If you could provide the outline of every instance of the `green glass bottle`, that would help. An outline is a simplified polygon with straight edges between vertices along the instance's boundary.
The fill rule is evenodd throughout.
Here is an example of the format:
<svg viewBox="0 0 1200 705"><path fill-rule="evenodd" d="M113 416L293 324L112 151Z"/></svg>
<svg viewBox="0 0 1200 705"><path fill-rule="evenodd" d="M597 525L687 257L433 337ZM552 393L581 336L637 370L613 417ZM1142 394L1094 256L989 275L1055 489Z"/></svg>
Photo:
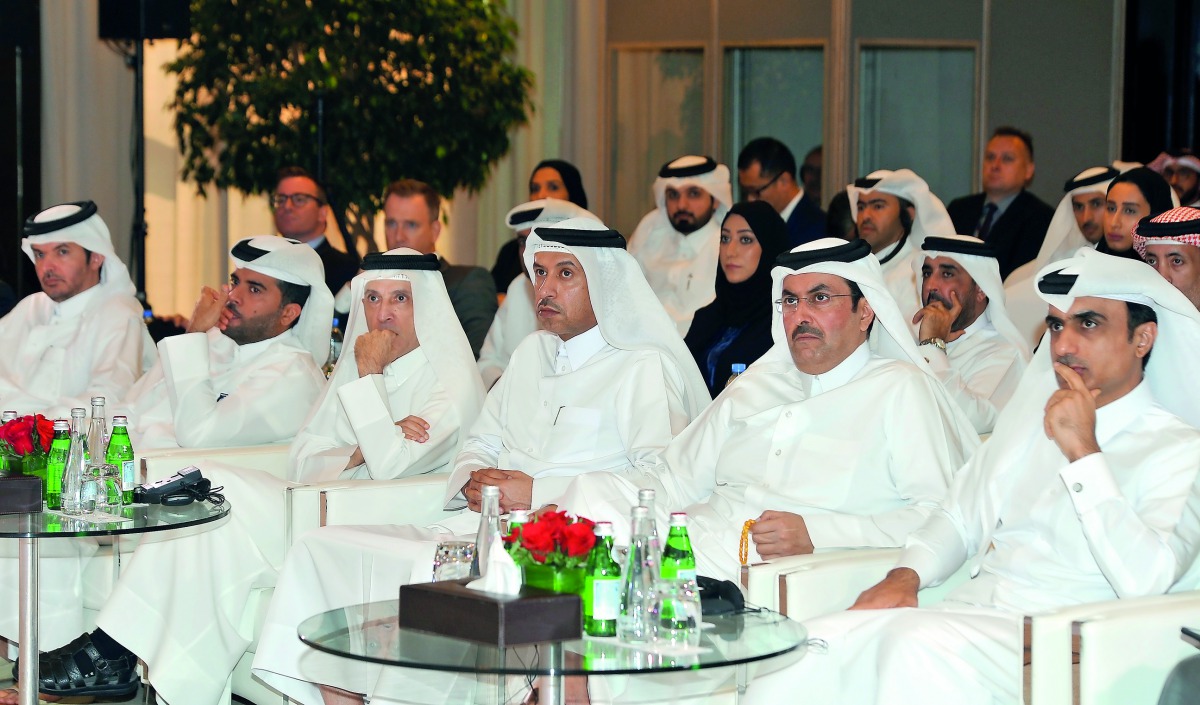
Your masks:
<svg viewBox="0 0 1200 705"><path fill-rule="evenodd" d="M613 528L610 522L598 522L594 529L596 542L588 557L583 596L584 620L584 630L587 635L597 637L612 637L617 635L617 619L619 611L621 579L621 569L612 557L613 543Z"/></svg>
<svg viewBox="0 0 1200 705"><path fill-rule="evenodd" d="M114 416L113 421L113 429L110 437L106 455L106 462L119 468L121 472L121 505L133 504L133 493L135 481L134 453L128 431L128 421L126 416ZM110 500L110 504L117 504Z"/></svg>
<svg viewBox="0 0 1200 705"><path fill-rule="evenodd" d="M661 563L661 576L663 580L685 580L696 581L696 566L695 557L687 530L687 515L682 512L671 513L669 531Z"/></svg>
<svg viewBox="0 0 1200 705"><path fill-rule="evenodd" d="M70 449L70 426L68 421L64 419L57 419L54 423L54 431L47 459L46 475L44 487L44 498L48 509L55 510L61 509L61 487L62 479Z"/></svg>

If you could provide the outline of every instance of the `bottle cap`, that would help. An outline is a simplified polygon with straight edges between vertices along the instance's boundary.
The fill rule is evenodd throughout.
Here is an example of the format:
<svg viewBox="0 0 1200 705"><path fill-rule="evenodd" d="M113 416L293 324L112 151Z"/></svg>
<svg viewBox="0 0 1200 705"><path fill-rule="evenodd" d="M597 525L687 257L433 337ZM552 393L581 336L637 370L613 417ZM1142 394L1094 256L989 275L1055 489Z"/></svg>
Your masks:
<svg viewBox="0 0 1200 705"><path fill-rule="evenodd" d="M613 526L611 522L597 522L594 526L594 534L599 537L608 537L613 536Z"/></svg>
<svg viewBox="0 0 1200 705"><path fill-rule="evenodd" d="M744 363L733 363L731 366L732 374L739 374L744 373L748 366Z"/></svg>
<svg viewBox="0 0 1200 705"><path fill-rule="evenodd" d="M91 403L93 406L98 405L103 405L105 402L105 397L101 396L95 396L91 398Z"/></svg>
<svg viewBox="0 0 1200 705"><path fill-rule="evenodd" d="M79 417L81 418L87 415L87 410L83 408L77 408L72 408L71 413L71 417Z"/></svg>
<svg viewBox="0 0 1200 705"><path fill-rule="evenodd" d="M513 510L509 516L509 523L527 523L529 519L529 510Z"/></svg>
<svg viewBox="0 0 1200 705"><path fill-rule="evenodd" d="M64 419L56 419L54 422L53 429L56 431L62 431L69 430L70 426L68 421Z"/></svg>
<svg viewBox="0 0 1200 705"><path fill-rule="evenodd" d="M11 420L16 418L18 414L15 410L5 410L0 417Z"/></svg>
<svg viewBox="0 0 1200 705"><path fill-rule="evenodd" d="M644 503L648 500L652 502L656 496L655 490L651 489L641 489L638 493L638 497L639 501Z"/></svg>
<svg viewBox="0 0 1200 705"><path fill-rule="evenodd" d="M334 316L332 320L332 326L335 328L339 326L340 322L340 321L339 317Z"/></svg>
<svg viewBox="0 0 1200 705"><path fill-rule="evenodd" d="M122 415L118 415L113 417L113 426L127 426L128 420L126 416Z"/></svg>
<svg viewBox="0 0 1200 705"><path fill-rule="evenodd" d="M500 494L500 488L494 485L487 485L482 488L482 497L494 497L498 498Z"/></svg>
<svg viewBox="0 0 1200 705"><path fill-rule="evenodd" d="M670 526L686 526L687 518L687 514L683 512L673 512L670 516Z"/></svg>
<svg viewBox="0 0 1200 705"><path fill-rule="evenodd" d="M648 508L641 506L636 506L632 508L631 515L632 519L636 520L640 518L643 519L648 518L649 514Z"/></svg>

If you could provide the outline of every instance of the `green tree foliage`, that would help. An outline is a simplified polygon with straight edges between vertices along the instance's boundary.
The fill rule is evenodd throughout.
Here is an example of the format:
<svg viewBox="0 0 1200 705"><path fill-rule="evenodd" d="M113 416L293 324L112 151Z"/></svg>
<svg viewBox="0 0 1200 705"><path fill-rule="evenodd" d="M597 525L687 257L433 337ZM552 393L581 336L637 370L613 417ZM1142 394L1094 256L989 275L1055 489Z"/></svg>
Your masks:
<svg viewBox="0 0 1200 705"><path fill-rule="evenodd" d="M474 191L484 186L492 165L509 150L509 131L527 121L532 74L512 62L516 25L500 3L487 0L192 0L192 37L182 42L178 58L165 68L179 77L174 99L175 127L184 161L183 174L203 191L210 185L259 194L272 190L277 168L294 163L315 172L318 158L318 97L322 98L324 131L323 161L325 181L352 219L351 230L359 231L381 205L382 191L391 180L404 177L419 178L446 195L461 187Z"/></svg>

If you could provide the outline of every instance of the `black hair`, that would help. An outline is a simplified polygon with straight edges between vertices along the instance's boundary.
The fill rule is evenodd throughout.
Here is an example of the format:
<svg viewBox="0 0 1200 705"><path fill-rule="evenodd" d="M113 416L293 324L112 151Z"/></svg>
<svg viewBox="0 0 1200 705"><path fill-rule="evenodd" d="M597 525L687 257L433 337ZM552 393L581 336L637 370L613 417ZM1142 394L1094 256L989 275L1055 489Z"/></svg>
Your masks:
<svg viewBox="0 0 1200 705"><path fill-rule="evenodd" d="M992 138L999 137L1014 137L1020 140L1026 148L1029 155L1030 161L1034 161L1034 155L1033 138L1028 132L1012 126L1001 126L996 128L992 135Z"/></svg>
<svg viewBox="0 0 1200 705"><path fill-rule="evenodd" d="M903 198L897 197L900 207L899 220L904 232L905 237L910 234L914 223L914 218L913 214L909 212L909 208L914 208L914 203Z"/></svg>
<svg viewBox="0 0 1200 705"><path fill-rule="evenodd" d="M1127 313L1128 339L1132 342L1137 328L1146 323L1157 323L1157 317L1155 311L1149 306L1143 304L1126 301ZM1142 359L1142 367L1145 368L1150 358L1152 351L1151 349Z"/></svg>
<svg viewBox="0 0 1200 705"><path fill-rule="evenodd" d="M1171 196L1172 189L1165 179L1158 173L1146 167L1137 167L1114 177L1108 188L1110 193L1113 186L1120 183L1130 183L1138 188L1149 207L1151 216L1157 215L1174 207Z"/></svg>
<svg viewBox="0 0 1200 705"><path fill-rule="evenodd" d="M796 175L796 162L794 156L786 145L777 139L770 137L760 137L752 140L740 151L737 162L737 168L741 170L748 169L752 162L758 162L761 176L770 178L782 173L788 173L795 181Z"/></svg>
<svg viewBox="0 0 1200 705"><path fill-rule="evenodd" d="M294 303L298 305L302 308L306 304L311 292L311 286L292 283L282 280L276 279L281 295L280 310L288 305ZM299 315L289 327L295 327L299 321Z"/></svg>
<svg viewBox="0 0 1200 705"><path fill-rule="evenodd" d="M844 279L849 286L852 310L857 311L860 301L864 298L864 294L856 282L846 279ZM869 337L875 322L873 318L866 332L867 336Z"/></svg>

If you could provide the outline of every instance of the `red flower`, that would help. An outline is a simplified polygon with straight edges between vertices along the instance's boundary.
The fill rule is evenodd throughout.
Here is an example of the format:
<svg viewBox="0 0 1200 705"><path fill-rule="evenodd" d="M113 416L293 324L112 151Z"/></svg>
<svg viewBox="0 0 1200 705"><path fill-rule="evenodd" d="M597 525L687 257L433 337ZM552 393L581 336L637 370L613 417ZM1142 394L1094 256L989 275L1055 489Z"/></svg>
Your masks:
<svg viewBox="0 0 1200 705"><path fill-rule="evenodd" d="M36 427L42 453L48 453L54 435L53 422L39 413L36 417Z"/></svg>
<svg viewBox="0 0 1200 705"><path fill-rule="evenodd" d="M17 455L25 455L33 451L32 431L35 419L31 416L25 416L9 422L0 427L0 439L6 442Z"/></svg>
<svg viewBox="0 0 1200 705"><path fill-rule="evenodd" d="M544 563L547 555L554 550L556 546L554 528L550 523L539 520L522 526L521 535L521 545L528 550L536 562Z"/></svg>
<svg viewBox="0 0 1200 705"><path fill-rule="evenodd" d="M591 521L580 521L566 525L562 545L568 557L579 557L586 556L591 550L595 543L595 537Z"/></svg>

